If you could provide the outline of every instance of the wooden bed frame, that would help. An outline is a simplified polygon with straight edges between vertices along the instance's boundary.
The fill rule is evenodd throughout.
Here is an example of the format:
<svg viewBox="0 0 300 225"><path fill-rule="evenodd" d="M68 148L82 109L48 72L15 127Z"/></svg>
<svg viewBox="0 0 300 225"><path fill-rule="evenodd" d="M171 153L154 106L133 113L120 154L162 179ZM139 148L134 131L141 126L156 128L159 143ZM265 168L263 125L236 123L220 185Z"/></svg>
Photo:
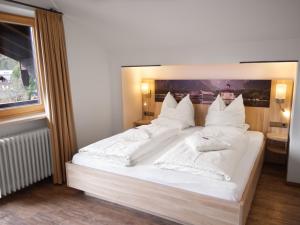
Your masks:
<svg viewBox="0 0 300 225"><path fill-rule="evenodd" d="M81 190L92 196L132 208L183 224L192 225L242 225L246 224L247 217L251 207L263 163L265 141L261 148L243 194L241 201L237 202L225 200L200 194L139 179L112 173L74 164L70 162L66 163L67 185L70 187Z"/></svg>

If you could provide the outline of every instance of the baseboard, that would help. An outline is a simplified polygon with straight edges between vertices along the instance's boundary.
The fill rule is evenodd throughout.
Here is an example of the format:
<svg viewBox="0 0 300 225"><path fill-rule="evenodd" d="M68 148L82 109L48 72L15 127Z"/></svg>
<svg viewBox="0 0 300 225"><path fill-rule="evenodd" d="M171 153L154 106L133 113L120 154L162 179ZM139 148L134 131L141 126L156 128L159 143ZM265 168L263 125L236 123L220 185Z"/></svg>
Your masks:
<svg viewBox="0 0 300 225"><path fill-rule="evenodd" d="M300 187L300 183L291 182L287 181L286 184L289 186Z"/></svg>

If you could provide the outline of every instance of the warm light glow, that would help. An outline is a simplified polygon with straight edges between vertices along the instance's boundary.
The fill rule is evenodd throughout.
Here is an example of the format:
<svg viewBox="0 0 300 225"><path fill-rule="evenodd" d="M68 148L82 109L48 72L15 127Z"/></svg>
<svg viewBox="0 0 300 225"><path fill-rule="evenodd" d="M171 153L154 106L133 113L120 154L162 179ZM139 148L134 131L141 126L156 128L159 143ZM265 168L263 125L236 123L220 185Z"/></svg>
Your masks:
<svg viewBox="0 0 300 225"><path fill-rule="evenodd" d="M290 116L290 111L288 110L286 110L283 112L282 113L285 118L289 118Z"/></svg>
<svg viewBox="0 0 300 225"><path fill-rule="evenodd" d="M285 84L276 84L276 92L275 99L281 100L285 100L286 98L287 85Z"/></svg>
<svg viewBox="0 0 300 225"><path fill-rule="evenodd" d="M141 84L141 92L144 94L149 94L150 90L150 86L149 83L144 83L146 82L142 83Z"/></svg>

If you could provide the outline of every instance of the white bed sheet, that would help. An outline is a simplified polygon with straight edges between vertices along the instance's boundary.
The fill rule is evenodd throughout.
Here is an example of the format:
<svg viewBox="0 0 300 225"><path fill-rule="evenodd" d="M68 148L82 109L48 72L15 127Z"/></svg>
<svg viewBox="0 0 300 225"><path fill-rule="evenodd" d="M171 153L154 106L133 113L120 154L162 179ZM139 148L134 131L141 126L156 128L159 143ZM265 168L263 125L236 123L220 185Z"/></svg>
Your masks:
<svg viewBox="0 0 300 225"><path fill-rule="evenodd" d="M152 163L168 150L169 150L171 145L174 145L196 130L203 129L200 127L186 129L180 133L182 134L175 136L171 142L170 140L168 147L164 146L159 152L154 154L143 160L133 167L123 167L105 163L96 159L87 152L83 152L75 154L72 161L75 164L118 174L136 178L169 186L182 189L193 192L215 197L226 200L233 201L240 201L249 177L263 142L263 137L262 133L253 131L247 131L247 135L249 135L249 143L247 151L238 165L234 174L230 182L217 180L188 173L176 171L160 169L154 165Z"/></svg>
<svg viewBox="0 0 300 225"><path fill-rule="evenodd" d="M160 126L153 124L148 124L150 125L145 125L135 128L130 129L126 131L101 140L84 147L79 150L79 152L88 152L90 156L94 156L94 158L97 158L98 162L114 164L121 166L132 166L136 164L141 160L146 158L150 155L160 150L160 146L168 145L172 138L181 132L178 128L173 128L164 126ZM145 138L143 137L148 136Z"/></svg>

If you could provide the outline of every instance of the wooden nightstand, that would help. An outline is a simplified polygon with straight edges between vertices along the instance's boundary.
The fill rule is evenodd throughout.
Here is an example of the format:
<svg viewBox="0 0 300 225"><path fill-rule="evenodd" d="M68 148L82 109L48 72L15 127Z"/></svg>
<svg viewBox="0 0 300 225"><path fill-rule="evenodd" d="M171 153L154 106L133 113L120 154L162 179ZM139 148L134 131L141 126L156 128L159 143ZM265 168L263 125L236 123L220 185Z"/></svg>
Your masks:
<svg viewBox="0 0 300 225"><path fill-rule="evenodd" d="M266 159L265 157L266 162L281 164L285 165L287 161L288 147L288 135L286 134L271 133L267 133L266 152Z"/></svg>
<svg viewBox="0 0 300 225"><path fill-rule="evenodd" d="M143 119L145 120L139 120L134 122L134 125L135 127L143 125L147 125L151 123L151 120Z"/></svg>

